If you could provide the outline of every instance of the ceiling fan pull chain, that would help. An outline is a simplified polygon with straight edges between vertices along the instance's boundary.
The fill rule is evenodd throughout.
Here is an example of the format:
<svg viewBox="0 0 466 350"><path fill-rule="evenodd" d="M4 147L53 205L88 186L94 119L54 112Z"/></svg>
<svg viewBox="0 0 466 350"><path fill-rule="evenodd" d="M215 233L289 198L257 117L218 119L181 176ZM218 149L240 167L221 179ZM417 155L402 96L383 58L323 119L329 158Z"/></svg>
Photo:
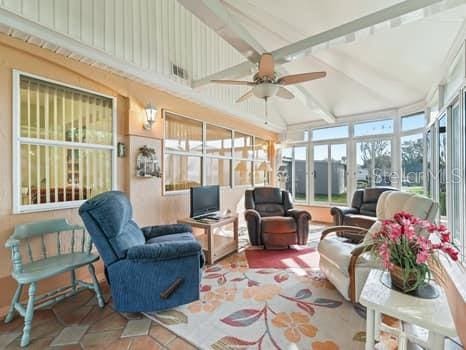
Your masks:
<svg viewBox="0 0 466 350"><path fill-rule="evenodd" d="M268 106L267 101L268 103L268 98L266 97L264 98L265 104L265 125L268 125Z"/></svg>

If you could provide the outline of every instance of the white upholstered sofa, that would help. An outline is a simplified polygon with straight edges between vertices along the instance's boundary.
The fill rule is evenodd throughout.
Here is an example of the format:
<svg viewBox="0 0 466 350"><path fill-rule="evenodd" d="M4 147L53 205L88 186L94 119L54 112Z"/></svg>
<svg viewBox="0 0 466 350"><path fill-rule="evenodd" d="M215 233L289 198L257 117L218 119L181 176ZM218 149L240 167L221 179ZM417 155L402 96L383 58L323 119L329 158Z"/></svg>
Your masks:
<svg viewBox="0 0 466 350"><path fill-rule="evenodd" d="M337 226L329 228L323 231L318 247L320 258L320 269L328 279L347 300L358 303L359 296L369 273L370 269L377 266L371 259L369 252L365 251L365 247L370 241L370 233L377 231L380 227L382 220L392 219L395 213L402 211L406 211L420 218L433 222L437 218L438 204L430 199L411 193L396 191L386 191L380 197L377 206L377 221L369 230L361 228L348 226Z"/></svg>

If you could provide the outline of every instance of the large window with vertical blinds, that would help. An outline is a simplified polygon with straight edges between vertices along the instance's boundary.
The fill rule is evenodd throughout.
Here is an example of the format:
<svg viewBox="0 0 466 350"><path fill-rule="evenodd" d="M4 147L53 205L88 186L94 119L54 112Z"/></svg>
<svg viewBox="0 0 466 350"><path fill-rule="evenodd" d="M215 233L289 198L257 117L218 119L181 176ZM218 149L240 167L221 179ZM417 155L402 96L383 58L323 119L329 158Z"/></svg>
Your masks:
<svg viewBox="0 0 466 350"><path fill-rule="evenodd" d="M83 201L102 192L113 189L115 181L115 116L114 112L115 102L113 98L94 93L14 71L14 121L15 125L14 150L14 212L21 212L78 206Z"/></svg>

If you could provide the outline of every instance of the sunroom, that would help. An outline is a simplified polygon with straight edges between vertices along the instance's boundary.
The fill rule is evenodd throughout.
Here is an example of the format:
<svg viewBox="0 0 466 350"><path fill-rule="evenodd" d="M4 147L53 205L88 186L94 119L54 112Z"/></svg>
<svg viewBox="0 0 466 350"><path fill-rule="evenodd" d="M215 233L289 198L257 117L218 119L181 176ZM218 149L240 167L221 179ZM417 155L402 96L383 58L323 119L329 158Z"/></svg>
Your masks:
<svg viewBox="0 0 466 350"><path fill-rule="evenodd" d="M463 349L466 336L466 0L251 1L247 0L0 0L0 114L2 143L0 195L0 348L78 349Z"/></svg>

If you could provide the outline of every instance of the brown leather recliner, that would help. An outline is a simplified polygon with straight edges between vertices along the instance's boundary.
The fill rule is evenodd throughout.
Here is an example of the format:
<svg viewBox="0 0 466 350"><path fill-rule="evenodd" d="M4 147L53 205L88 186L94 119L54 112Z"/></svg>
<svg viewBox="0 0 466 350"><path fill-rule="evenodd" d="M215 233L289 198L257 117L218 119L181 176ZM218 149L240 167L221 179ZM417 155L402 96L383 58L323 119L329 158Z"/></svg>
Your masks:
<svg viewBox="0 0 466 350"><path fill-rule="evenodd" d="M266 249L286 249L291 245L298 244L303 245L307 243L309 228L309 223L311 216L307 211L295 209L294 210L290 193L279 188L269 187L262 187L251 190L246 190L245 197L245 218L247 222L248 231L251 244L255 246L260 245L264 245Z"/></svg>
<svg viewBox="0 0 466 350"><path fill-rule="evenodd" d="M369 229L376 221L376 209L378 200L381 194L386 191L397 191L397 189L393 187L376 187L372 188L359 189L355 191L351 203L351 207L332 207L330 211L334 219L334 224L337 226L354 226Z"/></svg>

